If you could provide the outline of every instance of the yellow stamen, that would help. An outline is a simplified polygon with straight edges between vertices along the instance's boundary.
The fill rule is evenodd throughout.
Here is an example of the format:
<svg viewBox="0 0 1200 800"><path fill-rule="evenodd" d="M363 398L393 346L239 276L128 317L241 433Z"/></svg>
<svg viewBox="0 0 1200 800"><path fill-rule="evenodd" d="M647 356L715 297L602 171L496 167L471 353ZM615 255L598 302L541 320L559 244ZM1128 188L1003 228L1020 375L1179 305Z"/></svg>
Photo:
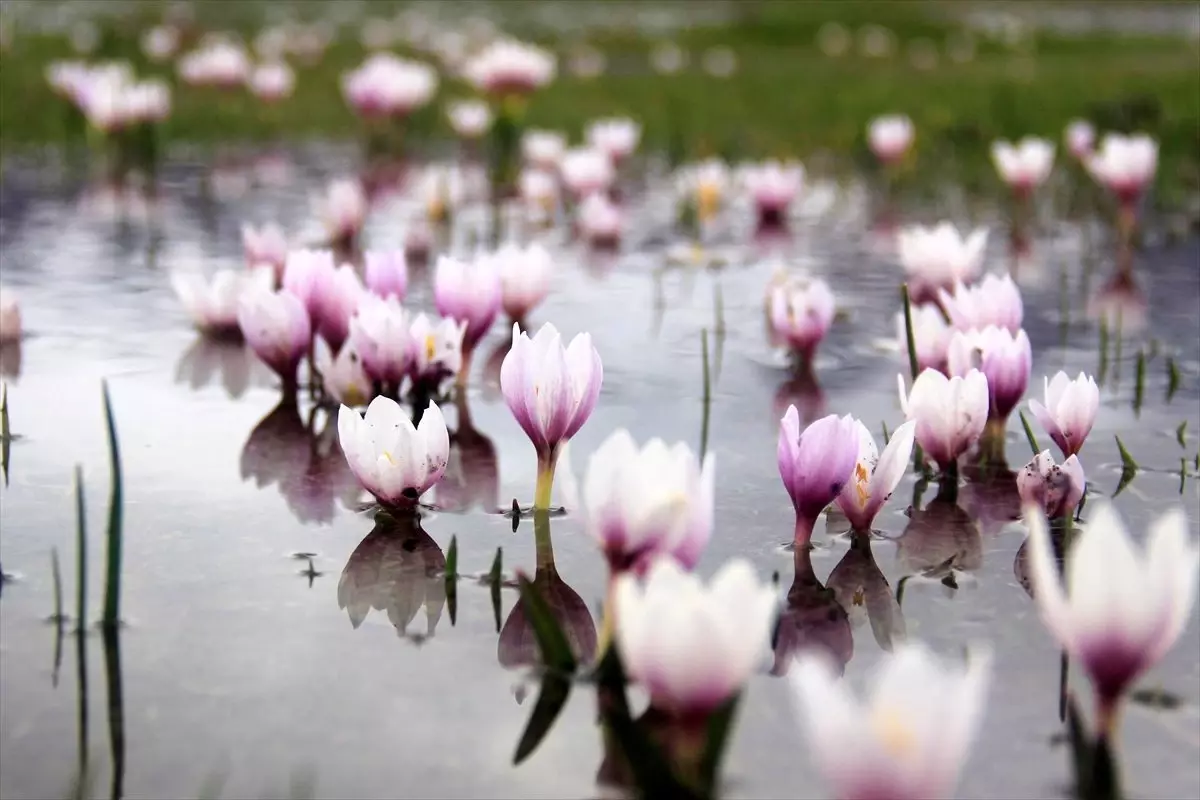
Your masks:
<svg viewBox="0 0 1200 800"><path fill-rule="evenodd" d="M432 361L434 358L436 350L436 339L431 333L425 337L424 343L425 349L425 353L427 361Z"/></svg>
<svg viewBox="0 0 1200 800"><path fill-rule="evenodd" d="M889 706L876 708L870 719L871 728L878 740L888 752L894 756L903 757L911 755L916 747L916 737L912 727L898 710Z"/></svg>
<svg viewBox="0 0 1200 800"><path fill-rule="evenodd" d="M709 182L700 184L697 189L697 216L702 220L711 219L719 209L721 198L720 188L714 183Z"/></svg>
<svg viewBox="0 0 1200 800"><path fill-rule="evenodd" d="M869 497L868 489L870 476L865 467L860 463L855 466L856 495L860 506L865 506Z"/></svg>
<svg viewBox="0 0 1200 800"><path fill-rule="evenodd" d="M390 452L385 450L382 455L387 459L390 464L395 465L395 462Z"/></svg>
<svg viewBox="0 0 1200 800"><path fill-rule="evenodd" d="M427 208L427 213L431 221L436 222L440 222L444 220L446 216L446 205L440 195L432 198L428 201Z"/></svg>
<svg viewBox="0 0 1200 800"><path fill-rule="evenodd" d="M851 602L853 606L863 606L865 602L865 592L862 587L858 587L853 594Z"/></svg>

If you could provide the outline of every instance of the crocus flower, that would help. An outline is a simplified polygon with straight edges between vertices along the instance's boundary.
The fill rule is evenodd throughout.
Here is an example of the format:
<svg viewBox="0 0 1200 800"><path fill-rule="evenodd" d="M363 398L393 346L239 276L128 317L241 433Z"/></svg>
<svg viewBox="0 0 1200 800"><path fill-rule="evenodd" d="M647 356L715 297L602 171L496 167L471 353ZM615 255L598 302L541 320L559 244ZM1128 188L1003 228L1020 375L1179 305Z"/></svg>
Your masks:
<svg viewBox="0 0 1200 800"><path fill-rule="evenodd" d="M402 301L407 294L407 264L403 248L389 251L369 250L364 253L364 283L367 289L377 296L385 298L392 297Z"/></svg>
<svg viewBox="0 0 1200 800"><path fill-rule="evenodd" d="M990 652L974 652L964 667L942 662L923 645L911 642L898 645L892 655L886 656L866 703L855 698L822 654L805 653L789 678L812 755L835 800L926 800L952 797L959 776L982 719L991 669Z"/></svg>
<svg viewBox="0 0 1200 800"><path fill-rule="evenodd" d="M948 315L955 328L966 331L993 325L1015 333L1021 328L1023 320L1023 303L1018 287L1009 275L999 276L989 273L978 283L973 286L966 286L961 281L955 283L952 293L943 288L938 290L938 302Z"/></svg>
<svg viewBox="0 0 1200 800"><path fill-rule="evenodd" d="M538 474L534 508L548 509L556 461L561 446L573 437L593 412L603 379L602 362L587 333L577 334L565 348L559 333L552 324L546 322L532 339L514 323L513 344L501 363L500 386L508 407L533 444L538 458Z"/></svg>
<svg viewBox="0 0 1200 800"><path fill-rule="evenodd" d="M1067 553L1064 565L1066 590L1060 582L1052 553L1048 527L1041 512L1030 506L1025 515L1030 528L1030 564L1033 593L1047 627L1072 658L1090 675L1097 704L1099 733L1110 734L1119 700L1132 684L1173 646L1189 619L1195 599L1200 550L1191 540L1183 510L1170 510L1150 525L1145 552L1139 553L1120 518L1109 503L1101 502Z"/></svg>
<svg viewBox="0 0 1200 800"><path fill-rule="evenodd" d="M348 335L350 319L367 293L353 266L344 264L329 274L316 301L316 313L312 321L317 331L335 350L340 348Z"/></svg>
<svg viewBox="0 0 1200 800"><path fill-rule="evenodd" d="M608 156L601 150L589 148L575 148L565 152L559 163L559 169L563 182L567 188L578 200L591 194L606 191L612 183L615 176L613 165Z"/></svg>
<svg viewBox="0 0 1200 800"><path fill-rule="evenodd" d="M558 165L566 150L566 136L556 131L529 129L522 135L521 148L523 157L530 165L543 170L552 171L557 171Z"/></svg>
<svg viewBox="0 0 1200 800"><path fill-rule="evenodd" d="M577 222L581 236L595 248L616 248L620 242L624 221L620 208L605 195L597 193L589 196L580 205L577 212Z"/></svg>
<svg viewBox="0 0 1200 800"><path fill-rule="evenodd" d="M18 299L12 290L0 286L0 343L6 343L18 341L22 335L22 319Z"/></svg>
<svg viewBox="0 0 1200 800"><path fill-rule="evenodd" d="M485 256L467 262L444 256L439 256L436 267L434 286L435 306L440 315L466 323L466 330L463 342L464 351L470 350L487 333L499 311L502 297L501 279L494 260Z"/></svg>
<svg viewBox="0 0 1200 800"><path fill-rule="evenodd" d="M174 56L178 48L180 35L177 28L167 25L157 25L146 30L141 37L140 42L142 51L150 61L161 63Z"/></svg>
<svg viewBox="0 0 1200 800"><path fill-rule="evenodd" d="M874 118L868 126L868 143L871 150L879 160L885 164L895 163L903 159L913 143L915 132L911 119L903 115L887 115Z"/></svg>
<svg viewBox="0 0 1200 800"><path fill-rule="evenodd" d="M208 281L201 275L193 273L174 273L171 277L171 284L177 296L198 330L211 336L221 336L239 333L238 310L242 294L256 287L273 289L273 277L270 269L255 269L248 272L223 269L218 271Z"/></svg>
<svg viewBox="0 0 1200 800"><path fill-rule="evenodd" d="M986 380L989 397L989 418L993 420L1006 420L1023 396L1028 384L1031 369L1032 355L1029 339L1023 330L1018 330L1015 335L1006 329L990 326L968 332L956 331L951 339L948 351L948 371L951 376L966 376L974 367L982 372Z"/></svg>
<svg viewBox="0 0 1200 800"><path fill-rule="evenodd" d="M636 122L627 118L610 118L593 121L586 129L585 138L590 147L606 154L614 164L626 158L636 150L641 134L641 126Z"/></svg>
<svg viewBox="0 0 1200 800"><path fill-rule="evenodd" d="M926 454L936 462L941 470L950 471L956 466L958 458L974 445L982 435L988 419L989 399L987 379L978 369L970 369L966 375L949 378L933 369L925 369L919 375L906 395L903 375L898 375L901 406L908 420L915 420L917 424L915 438Z"/></svg>
<svg viewBox="0 0 1200 800"><path fill-rule="evenodd" d="M1072 381L1064 371L1059 371L1052 379L1044 378L1044 398L1042 403L1032 397L1029 402L1030 410L1046 432L1059 448L1065 458L1079 453L1094 423L1099 406L1099 389L1094 379L1082 372Z"/></svg>
<svg viewBox="0 0 1200 800"><path fill-rule="evenodd" d="M410 361L410 378L416 386L427 387L435 392L445 379L457 375L461 368L463 359L462 350L466 324L449 318L439 319L436 324L426 314L418 314L412 321L408 338L412 349Z"/></svg>
<svg viewBox="0 0 1200 800"><path fill-rule="evenodd" d="M816 348L828 332L835 314L834 297L827 284L820 279L804 280L793 279L774 286L770 294L770 323L774 334L787 344L806 364L811 364Z"/></svg>
<svg viewBox="0 0 1200 800"><path fill-rule="evenodd" d="M927 304L911 307L911 316L918 368L945 371L950 340L954 332L946 322L940 310L935 306ZM896 314L897 336L902 352L907 353L907 331L903 311Z"/></svg>
<svg viewBox="0 0 1200 800"><path fill-rule="evenodd" d="M352 242L364 225L368 209L367 198L359 181L351 179L334 180L328 187L325 196L319 203L319 214L332 242L343 244Z"/></svg>
<svg viewBox="0 0 1200 800"><path fill-rule="evenodd" d="M402 117L427 104L437 88L437 73L427 65L403 59L389 53L378 53L370 56L360 67L342 76L342 92L347 102L358 115L365 118Z"/></svg>
<svg viewBox="0 0 1200 800"><path fill-rule="evenodd" d="M781 421L777 447L777 460L781 477L794 506L796 517L794 544L798 547L807 546L816 520L826 507L835 500L853 476L859 453L859 435L853 417L830 415L816 420L801 432L799 413L794 405L789 407Z"/></svg>
<svg viewBox="0 0 1200 800"><path fill-rule="evenodd" d="M298 299L302 303L310 317L315 320L320 314L320 303L335 270L335 264L332 252L328 250L306 250L288 252L283 272L282 287Z"/></svg>
<svg viewBox="0 0 1200 800"><path fill-rule="evenodd" d="M398 389L403 379L409 371L412 355L409 321L398 300L394 297L383 299L370 294L365 294L360 297L356 310L349 321L349 338L361 356L362 366L369 377L387 387Z"/></svg>
<svg viewBox="0 0 1200 800"><path fill-rule="evenodd" d="M788 208L802 187L804 179L804 170L802 165L796 162L782 162L769 160L756 164L748 165L742 169L740 177L742 184L753 200L756 207L760 225L780 225L785 222Z"/></svg>
<svg viewBox="0 0 1200 800"><path fill-rule="evenodd" d="M243 224L242 229L243 248L248 266L253 267L260 265L270 266L275 272L277 280L282 280L284 268L288 255L288 243L282 228L274 223L268 223L258 228L248 224Z"/></svg>
<svg viewBox="0 0 1200 800"><path fill-rule="evenodd" d="M867 427L860 421L855 420L859 441L858 459L853 471L852 479L845 484L836 499L837 505L849 520L853 531L869 531L874 519L904 477L914 442L916 423L910 420L898 427L892 434L881 455Z"/></svg>
<svg viewBox="0 0 1200 800"><path fill-rule="evenodd" d="M290 293L282 290L275 292L260 288L243 293L239 302L238 321L245 340L258 357L282 378L285 389L295 388L297 366L309 348L312 332L309 317L302 302Z"/></svg>
<svg viewBox="0 0 1200 800"><path fill-rule="evenodd" d="M1025 137L1015 145L1007 141L1000 140L993 143L991 147L991 158L1002 180L1006 183L1019 195L1026 195L1043 183L1049 175L1053 166L1055 150L1052 142L1036 137Z"/></svg>
<svg viewBox="0 0 1200 800"><path fill-rule="evenodd" d="M552 269L550 255L544 247L536 243L523 247L510 243L501 246L494 256L500 276L502 288L502 307L509 318L515 322L523 321L530 311L544 300L549 291Z"/></svg>
<svg viewBox="0 0 1200 800"><path fill-rule="evenodd" d="M321 375L324 391L337 403L352 407L364 406L372 399L374 393L371 381L364 368L355 342L349 341L341 349L335 357L327 344L322 339L318 339L314 348L314 362Z"/></svg>
<svg viewBox="0 0 1200 800"><path fill-rule="evenodd" d="M683 570L672 558L656 559L643 582L629 572L618 577L614 585L615 641L628 677L648 689L653 707L678 717L704 717L736 695L760 663L768 648L777 601L772 587L759 583L750 562L740 558L729 562L717 572L707 587L694 575Z"/></svg>
<svg viewBox="0 0 1200 800"><path fill-rule="evenodd" d="M1146 134L1126 136L1108 132L1101 141L1100 147L1085 162L1086 167L1096 180L1111 190L1123 204L1130 205L1136 203L1148 185L1153 181L1158 161L1158 143Z"/></svg>
<svg viewBox="0 0 1200 800"><path fill-rule="evenodd" d="M1073 157L1085 163L1092 152L1095 140L1095 130L1091 123L1085 120L1074 120L1065 128L1064 135L1068 149Z"/></svg>
<svg viewBox="0 0 1200 800"><path fill-rule="evenodd" d="M676 179L676 186L686 202L690 203L695 210L698 219L703 222L711 220L720 209L730 182L729 170L720 159L709 159L682 169Z"/></svg>
<svg viewBox="0 0 1200 800"><path fill-rule="evenodd" d="M970 281L978 272L982 262L987 239L987 229L977 229L964 238L948 221L934 227L912 226L899 231L897 241L899 259L905 269L915 303L934 297L939 288L951 289L959 281Z"/></svg>
<svg viewBox="0 0 1200 800"><path fill-rule="evenodd" d="M446 115L451 127L457 135L465 139L477 139L487 132L492 123L492 113L490 108L485 102L478 100L460 100L447 104Z"/></svg>
<svg viewBox="0 0 1200 800"><path fill-rule="evenodd" d="M197 86L211 86L224 89L229 89L243 85L251 68L250 60L245 50L239 45L223 39L216 39L185 55L178 63L178 71L185 83Z"/></svg>
<svg viewBox="0 0 1200 800"><path fill-rule="evenodd" d="M261 100L268 102L276 102L291 96L295 85L295 74L289 65L285 62L280 61L262 64L255 68L249 77L248 84L252 93Z"/></svg>
<svg viewBox="0 0 1200 800"><path fill-rule="evenodd" d="M1072 514L1085 492L1086 481L1083 469L1075 454L1066 458L1061 465L1056 464L1048 449L1039 453L1018 472L1016 478L1018 492L1023 506L1034 506L1043 511L1048 520L1066 517Z"/></svg>
<svg viewBox="0 0 1200 800"><path fill-rule="evenodd" d="M455 165L440 165L434 164L426 168L421 174L415 193L425 207L427 218L434 223L444 223L462 203L468 194L463 172Z"/></svg>
<svg viewBox="0 0 1200 800"><path fill-rule="evenodd" d="M559 187L555 175L542 169L527 168L522 170L518 178L518 192L531 217L536 221L548 221L553 215L558 204Z"/></svg>
<svg viewBox="0 0 1200 800"><path fill-rule="evenodd" d="M361 484L383 505L405 509L413 508L422 494L439 481L444 473L449 456L449 437L443 414L436 404L430 402L417 427L397 402L379 395L370 403L364 416L344 405L339 409L338 422L339 441L350 468Z"/></svg>
<svg viewBox="0 0 1200 800"><path fill-rule="evenodd" d="M554 55L539 47L512 40L498 40L489 45L470 60L463 68L464 76L479 92L495 96L518 95L527 94L547 84L555 77L556 64Z"/></svg>
<svg viewBox="0 0 1200 800"><path fill-rule="evenodd" d="M640 448L626 429L617 429L591 456L584 482L584 498L587 510L587 529L600 545L614 574L636 567L646 567L655 556L670 555L687 570L693 570L712 534L715 465L713 453L706 454L702 465L685 443L669 446L661 439L653 439Z"/></svg>

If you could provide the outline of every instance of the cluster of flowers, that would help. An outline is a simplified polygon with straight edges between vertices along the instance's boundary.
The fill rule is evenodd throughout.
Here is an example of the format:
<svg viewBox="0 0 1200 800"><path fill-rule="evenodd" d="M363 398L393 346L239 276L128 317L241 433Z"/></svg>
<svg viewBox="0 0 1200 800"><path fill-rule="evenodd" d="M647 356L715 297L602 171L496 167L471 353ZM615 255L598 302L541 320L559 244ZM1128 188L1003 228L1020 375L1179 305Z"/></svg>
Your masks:
<svg viewBox="0 0 1200 800"><path fill-rule="evenodd" d="M56 94L73 104L93 128L105 134L113 134L141 125L161 122L169 116L171 108L171 92L166 83L158 79L140 80L135 76L132 66L126 62L113 62L93 65L72 61L52 63L47 70L47 81Z"/></svg>

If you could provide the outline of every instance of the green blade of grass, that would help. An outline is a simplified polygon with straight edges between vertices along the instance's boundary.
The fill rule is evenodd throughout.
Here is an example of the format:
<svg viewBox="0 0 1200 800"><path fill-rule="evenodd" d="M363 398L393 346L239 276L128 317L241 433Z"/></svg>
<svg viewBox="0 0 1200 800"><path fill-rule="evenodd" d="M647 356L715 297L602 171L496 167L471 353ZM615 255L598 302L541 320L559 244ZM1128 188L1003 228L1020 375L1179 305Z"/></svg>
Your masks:
<svg viewBox="0 0 1200 800"><path fill-rule="evenodd" d="M77 525L76 552L76 571L77 589L76 608L77 624L81 632L86 628L87 612L86 608L87 588L87 546L86 523L85 492L82 468L77 465L75 469L75 490Z"/></svg>
<svg viewBox="0 0 1200 800"><path fill-rule="evenodd" d="M1186 448L1186 438L1187 420L1183 420L1177 427L1175 432L1176 436L1176 440L1179 444L1181 448Z"/></svg>
<svg viewBox="0 0 1200 800"><path fill-rule="evenodd" d="M1035 456L1042 452L1039 444L1028 420L1022 411L1018 412L1025 435L1033 453Z"/></svg>
<svg viewBox="0 0 1200 800"><path fill-rule="evenodd" d="M452 537L445 560L445 592L449 616L452 627L456 624L457 600L458 550L456 535Z"/></svg>
<svg viewBox="0 0 1200 800"><path fill-rule="evenodd" d="M1135 416L1139 416L1143 402L1146 377L1146 356L1144 350L1139 350L1137 357L1135 372L1135 388L1132 405Z"/></svg>
<svg viewBox="0 0 1200 800"><path fill-rule="evenodd" d="M108 518L106 564L106 579L104 605L103 626L110 628L119 625L120 619L119 610L122 554L123 496L122 475L118 440L107 382L102 382L102 390L107 429L112 484Z"/></svg>
<svg viewBox="0 0 1200 800"><path fill-rule="evenodd" d="M702 425L699 454L702 460L706 454L709 429L711 402L711 378L709 360L708 333L707 329L701 330L702 380Z"/></svg>
<svg viewBox="0 0 1200 800"><path fill-rule="evenodd" d="M910 295L907 283L902 283L901 290L905 327L905 332L911 378L915 381L919 373L919 366L916 351L915 338L912 317L912 311Z"/></svg>
<svg viewBox="0 0 1200 800"><path fill-rule="evenodd" d="M1118 484L1112 496L1115 498L1131 483L1138 473L1139 467L1118 436L1115 437L1122 463L1122 470Z"/></svg>
<svg viewBox="0 0 1200 800"><path fill-rule="evenodd" d="M493 609L495 628L498 634L501 627L500 598L500 591L502 571L502 548L498 547L488 576L488 580L490 588L490 595Z"/></svg>
<svg viewBox="0 0 1200 800"><path fill-rule="evenodd" d="M1179 388L1181 379L1180 371L1175 361L1171 356L1167 358L1168 383L1166 393L1166 401L1169 403Z"/></svg>

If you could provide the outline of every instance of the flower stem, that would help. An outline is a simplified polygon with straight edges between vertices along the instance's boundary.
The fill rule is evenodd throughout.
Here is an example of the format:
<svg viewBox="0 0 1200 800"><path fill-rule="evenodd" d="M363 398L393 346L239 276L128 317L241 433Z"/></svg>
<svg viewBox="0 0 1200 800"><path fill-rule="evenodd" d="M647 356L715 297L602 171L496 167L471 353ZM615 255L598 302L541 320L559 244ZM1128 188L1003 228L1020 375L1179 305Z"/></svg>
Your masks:
<svg viewBox="0 0 1200 800"><path fill-rule="evenodd" d="M800 514L797 514L795 524L793 544L796 549L804 548L808 549L815 521Z"/></svg>
<svg viewBox="0 0 1200 800"><path fill-rule="evenodd" d="M554 569L555 565L549 518L547 511L535 511L534 516L535 547L536 557L536 569L540 572L545 569Z"/></svg>
<svg viewBox="0 0 1200 800"><path fill-rule="evenodd" d="M554 446L546 456L539 456L538 463L538 470L534 504L535 511L547 511L550 507L552 489L558 453L558 448Z"/></svg>
<svg viewBox="0 0 1200 800"><path fill-rule="evenodd" d="M615 611L615 587L618 574L610 570L607 586L606 599L602 611L601 627L598 636L596 652L596 663L598 664L602 662L612 641L614 633Z"/></svg>

